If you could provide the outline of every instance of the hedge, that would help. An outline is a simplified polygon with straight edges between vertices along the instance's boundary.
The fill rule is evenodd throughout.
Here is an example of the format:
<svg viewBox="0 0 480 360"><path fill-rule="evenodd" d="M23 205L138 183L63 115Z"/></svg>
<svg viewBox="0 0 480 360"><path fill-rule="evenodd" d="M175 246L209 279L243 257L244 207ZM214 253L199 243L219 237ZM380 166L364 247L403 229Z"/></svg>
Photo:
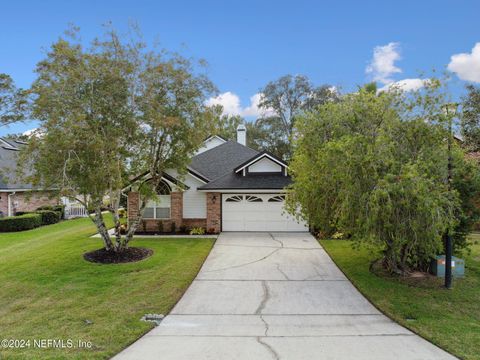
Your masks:
<svg viewBox="0 0 480 360"><path fill-rule="evenodd" d="M42 216L39 214L26 214L18 216L1 218L0 219L0 232L13 232L18 231L29 230L38 227L42 225Z"/></svg>
<svg viewBox="0 0 480 360"><path fill-rule="evenodd" d="M38 210L40 211L36 211L36 213L41 215L41 219L42 225L47 225L54 224L59 222L61 218L61 213L56 211L50 210Z"/></svg>
<svg viewBox="0 0 480 360"><path fill-rule="evenodd" d="M49 205L45 205L40 207L39 208L38 206L37 211L48 210L55 211L59 213L60 215L60 219L64 219L65 206L63 205L57 205L53 206Z"/></svg>

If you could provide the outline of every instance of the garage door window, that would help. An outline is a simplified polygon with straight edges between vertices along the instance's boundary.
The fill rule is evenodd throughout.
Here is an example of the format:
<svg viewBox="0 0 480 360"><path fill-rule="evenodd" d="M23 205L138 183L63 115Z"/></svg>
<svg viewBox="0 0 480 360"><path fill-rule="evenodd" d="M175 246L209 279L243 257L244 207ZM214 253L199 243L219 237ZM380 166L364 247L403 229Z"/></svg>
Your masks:
<svg viewBox="0 0 480 360"><path fill-rule="evenodd" d="M284 195L280 195L278 196L274 196L268 199L268 202L283 202L285 200L285 196Z"/></svg>
<svg viewBox="0 0 480 360"><path fill-rule="evenodd" d="M264 201L260 198L256 196L248 195L246 197L247 202L262 202Z"/></svg>
<svg viewBox="0 0 480 360"><path fill-rule="evenodd" d="M225 200L227 202L241 202L243 200L243 196L241 196L235 195L230 197Z"/></svg>

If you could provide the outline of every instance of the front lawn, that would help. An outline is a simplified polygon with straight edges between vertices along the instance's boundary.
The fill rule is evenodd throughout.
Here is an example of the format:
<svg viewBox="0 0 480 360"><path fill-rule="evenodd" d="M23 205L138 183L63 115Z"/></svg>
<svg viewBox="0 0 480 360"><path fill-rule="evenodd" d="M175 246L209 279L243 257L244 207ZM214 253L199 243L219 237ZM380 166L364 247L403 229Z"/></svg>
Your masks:
<svg viewBox="0 0 480 360"><path fill-rule="evenodd" d="M152 328L152 324L139 320L146 313L167 314L179 299L194 278L213 245L213 239L135 239L131 246L147 247L155 251L152 256L140 262L114 265L103 265L86 262L82 253L102 247L101 239L88 237L96 232L90 219L76 219L24 232L0 234L0 339L31 339L30 348L0 350L0 358L41 358L102 359L108 358L121 350ZM61 339L68 345L67 340L71 339L75 345L79 340L93 343L92 349L65 348L61 349L34 348L33 339Z"/></svg>
<svg viewBox="0 0 480 360"><path fill-rule="evenodd" d="M321 244L341 269L360 291L382 311L401 324L457 356L464 359L479 359L480 349L480 247L479 236L475 235L470 239L474 242L471 255L465 257L466 261L466 278L461 280L455 280L453 290L446 290L441 287L441 281L411 281L407 282L393 278L383 278L373 274L369 270L370 262L378 256L364 249L359 251L352 249L351 242L344 240L321 240Z"/></svg>

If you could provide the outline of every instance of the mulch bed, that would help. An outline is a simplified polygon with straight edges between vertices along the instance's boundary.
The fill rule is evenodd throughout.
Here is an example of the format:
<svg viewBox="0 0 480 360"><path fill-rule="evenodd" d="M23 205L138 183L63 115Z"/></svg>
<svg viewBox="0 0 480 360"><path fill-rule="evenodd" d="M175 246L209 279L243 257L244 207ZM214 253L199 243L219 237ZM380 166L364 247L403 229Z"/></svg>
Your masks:
<svg viewBox="0 0 480 360"><path fill-rule="evenodd" d="M106 264L113 264L135 262L145 259L153 254L153 250L145 248L135 247L130 247L120 252L106 251L104 248L88 252L83 255L84 259L90 262Z"/></svg>

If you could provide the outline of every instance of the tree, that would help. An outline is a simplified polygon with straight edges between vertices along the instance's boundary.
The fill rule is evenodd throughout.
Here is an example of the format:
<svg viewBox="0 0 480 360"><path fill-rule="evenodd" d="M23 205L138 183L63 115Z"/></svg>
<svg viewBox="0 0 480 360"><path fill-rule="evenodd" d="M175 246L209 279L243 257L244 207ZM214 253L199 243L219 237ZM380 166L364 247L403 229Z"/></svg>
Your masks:
<svg viewBox="0 0 480 360"><path fill-rule="evenodd" d="M316 88L305 75L285 75L274 81L270 82L260 91L262 95L259 104L259 108L265 112L264 116L256 121L255 124L261 137L257 139L257 143L261 143L266 148L274 152L279 156L289 160L291 155L290 143L294 128L296 119L300 115L311 110L318 106L338 99L338 95L335 89L328 85L323 85Z"/></svg>
<svg viewBox="0 0 480 360"><path fill-rule="evenodd" d="M357 93L345 95L340 103L330 102L299 118L296 125L298 130L295 140L295 151L290 169L295 181L287 198L289 211L294 213L300 203L302 217L317 229L329 234L337 231L351 236L356 244L369 244L382 249L383 255L382 263L389 271L402 274L414 269L425 269L431 257L443 250L442 236L447 228L457 229L462 217L471 218L472 214L461 195L467 191L479 191L479 173L465 158L460 148L454 148L454 191L448 191L447 178L447 155L445 118L442 107L445 103L445 97L439 90L440 82L431 81L422 95L418 92L411 95L394 91L382 93L380 96L366 88L360 88Z"/></svg>
<svg viewBox="0 0 480 360"><path fill-rule="evenodd" d="M110 202L110 210L114 216L117 228L119 224L117 212L121 189L124 185L128 175L127 160L131 154L130 147L136 140L136 126L130 93L129 77L133 74L133 67L124 57L125 48L120 45L118 36L113 32L109 33L104 41L94 40L90 48L84 48L77 39L75 31L69 38L61 38L53 44L45 59L39 62L36 69L37 77L30 90L33 96L32 116L40 122L39 130L40 136L32 136L22 154L22 163L28 180L34 184L50 190L54 193L75 199L94 212L93 220L102 238L106 250L120 251L124 248L118 232L115 244L111 239L103 217L102 210L104 199L108 198Z"/></svg>
<svg viewBox="0 0 480 360"><path fill-rule="evenodd" d="M20 121L24 120L28 109L29 102L28 91L17 88L9 75L0 73L0 126L8 125Z"/></svg>
<svg viewBox="0 0 480 360"><path fill-rule="evenodd" d="M467 85L467 94L463 100L463 111L461 125L461 129L465 146L471 151L480 151L480 87L476 87L472 85Z"/></svg>
<svg viewBox="0 0 480 360"><path fill-rule="evenodd" d="M142 141L136 149L131 163L135 173L144 175L134 184L140 195L140 206L138 214L129 224L129 228L125 242L129 242L141 221L148 201L156 196L156 191L162 180L165 170L170 169L178 169L181 175L186 172L186 168L194 151L200 147L204 139L209 133L212 128L212 111L205 108L205 101L215 88L206 76L195 74L192 62L178 55L172 57L166 61L161 56L150 53L145 57L140 57L138 62L142 64L142 70L137 81L138 127Z"/></svg>
<svg viewBox="0 0 480 360"><path fill-rule="evenodd" d="M211 113L212 121L212 129L210 130L210 134L218 135L226 139L231 140L236 140L237 127L241 124L244 124L245 122L244 118L239 115L235 115L223 114L223 105L214 105L207 110ZM247 141L250 139L247 137Z"/></svg>
<svg viewBox="0 0 480 360"><path fill-rule="evenodd" d="M201 141L203 125L203 99L212 86L207 79L194 73L191 60L163 51L148 50L142 41L134 40L125 41L112 29L101 39L95 39L89 48L83 48L74 31L69 41L62 38L53 45L46 58L37 65L37 78L31 89L34 96L33 116L40 121L39 132L43 135L31 138L23 156L29 181L65 196L73 197L94 212L93 220L103 240L105 249L119 252L126 249L143 215L143 210L148 199L155 197L155 191L166 168L185 168L191 154ZM142 197L141 214L130 224L127 236L121 237L118 209L123 190L135 176L139 179L135 185L139 187ZM101 210L105 198L114 217L115 227L115 242L110 239Z"/></svg>

